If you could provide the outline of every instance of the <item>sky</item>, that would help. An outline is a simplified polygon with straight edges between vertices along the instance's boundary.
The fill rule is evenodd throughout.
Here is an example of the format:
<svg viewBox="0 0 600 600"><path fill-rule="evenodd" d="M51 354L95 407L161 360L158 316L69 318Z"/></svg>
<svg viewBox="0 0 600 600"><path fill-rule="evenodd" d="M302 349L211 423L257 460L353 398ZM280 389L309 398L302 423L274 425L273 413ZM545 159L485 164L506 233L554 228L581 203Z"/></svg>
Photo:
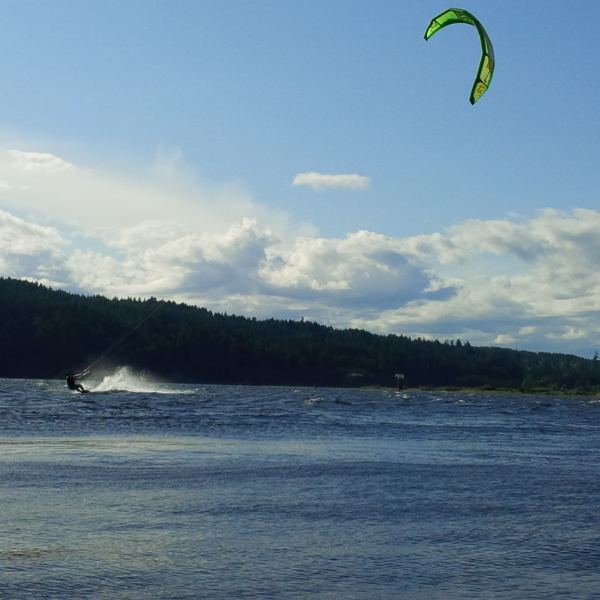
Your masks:
<svg viewBox="0 0 600 600"><path fill-rule="evenodd" d="M469 0L460 5L482 21L494 45L497 67L489 90L474 107L468 99L481 54L476 29L465 25L448 26L426 42L422 37L430 19L450 6L434 0L218 0L0 0L0 276L21 278L82 294L171 299L223 312L263 318L305 319L337 327L494 346L592 356L600 347L600 126L597 35L600 3L590 0L567 4L557 0Z"/></svg>

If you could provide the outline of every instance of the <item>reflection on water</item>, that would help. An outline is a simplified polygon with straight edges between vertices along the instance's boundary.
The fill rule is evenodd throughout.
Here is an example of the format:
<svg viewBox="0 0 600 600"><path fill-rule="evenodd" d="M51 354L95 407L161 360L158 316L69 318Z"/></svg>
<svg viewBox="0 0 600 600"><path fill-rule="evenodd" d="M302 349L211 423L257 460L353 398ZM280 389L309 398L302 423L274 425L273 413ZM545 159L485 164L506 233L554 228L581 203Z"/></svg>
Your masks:
<svg viewBox="0 0 600 600"><path fill-rule="evenodd" d="M592 399L408 392L407 399L386 391L177 386L141 392L70 394L59 382L2 381L0 395L0 598L302 598L598 598L600 537L596 513L600 500L600 406Z"/></svg>

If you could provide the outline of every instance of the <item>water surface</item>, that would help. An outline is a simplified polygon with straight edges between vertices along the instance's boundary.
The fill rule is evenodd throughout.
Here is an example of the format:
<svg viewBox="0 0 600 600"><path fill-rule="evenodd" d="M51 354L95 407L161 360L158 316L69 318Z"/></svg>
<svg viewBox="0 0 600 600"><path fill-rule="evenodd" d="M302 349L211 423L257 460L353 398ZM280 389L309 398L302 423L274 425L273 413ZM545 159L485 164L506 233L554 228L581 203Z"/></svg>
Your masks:
<svg viewBox="0 0 600 600"><path fill-rule="evenodd" d="M93 385L98 393L79 395L55 381L0 380L0 598L317 598L496 599L600 598L600 530L597 513L600 506L600 405L595 398L412 392L404 396L386 391L156 384L122 371Z"/></svg>

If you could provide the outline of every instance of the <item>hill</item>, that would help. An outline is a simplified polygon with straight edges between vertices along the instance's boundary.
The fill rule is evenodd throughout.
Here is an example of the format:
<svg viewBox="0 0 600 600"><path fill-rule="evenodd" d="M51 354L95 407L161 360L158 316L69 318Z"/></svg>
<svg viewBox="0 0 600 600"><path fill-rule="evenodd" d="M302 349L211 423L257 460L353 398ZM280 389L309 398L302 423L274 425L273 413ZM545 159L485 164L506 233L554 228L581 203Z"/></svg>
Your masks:
<svg viewBox="0 0 600 600"><path fill-rule="evenodd" d="M82 368L99 359L117 343L109 358L112 364L123 364L146 370L173 381L187 382L329 386L395 385L394 374L404 372L408 386L449 387L482 387L595 391L600 388L600 366L596 357L592 360L564 354L538 353L491 347L475 347L460 341L438 342L393 335L376 335L362 330L350 329L341 330L311 322L255 319L214 313L204 308L156 300L122 299L78 295L50 289L38 284L0 277L0 377L63 378L67 370Z"/></svg>

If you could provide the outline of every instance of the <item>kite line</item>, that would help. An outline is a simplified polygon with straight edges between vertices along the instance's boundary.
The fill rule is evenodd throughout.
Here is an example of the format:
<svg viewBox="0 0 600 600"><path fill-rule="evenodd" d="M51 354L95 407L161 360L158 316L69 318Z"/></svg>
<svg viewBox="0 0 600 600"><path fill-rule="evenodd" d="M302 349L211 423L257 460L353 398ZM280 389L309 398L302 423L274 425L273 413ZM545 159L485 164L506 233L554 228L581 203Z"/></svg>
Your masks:
<svg viewBox="0 0 600 600"><path fill-rule="evenodd" d="M154 309L137 322L134 326L127 331L119 338L98 358L85 368L80 375L82 377L90 373L93 368L94 368L105 359L113 352L131 335L138 329L152 316L162 307L160 301Z"/></svg>

